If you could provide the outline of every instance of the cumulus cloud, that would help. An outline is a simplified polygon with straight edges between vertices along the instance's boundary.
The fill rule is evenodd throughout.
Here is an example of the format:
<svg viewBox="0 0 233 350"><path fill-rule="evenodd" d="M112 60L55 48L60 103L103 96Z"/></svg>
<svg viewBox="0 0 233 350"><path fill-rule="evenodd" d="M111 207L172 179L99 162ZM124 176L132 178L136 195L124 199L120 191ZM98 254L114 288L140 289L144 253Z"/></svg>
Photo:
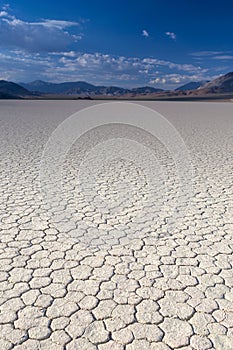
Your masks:
<svg viewBox="0 0 233 350"><path fill-rule="evenodd" d="M5 11L0 11L0 17L4 17L8 16L8 13Z"/></svg>
<svg viewBox="0 0 233 350"><path fill-rule="evenodd" d="M76 81L83 80L94 84L109 85L115 85L128 87L152 84L167 89L174 87L180 83L187 82L193 80L209 80L209 74L206 69L190 64L182 64L156 58L147 57L143 58L136 57L114 56L110 54L97 53L84 53L72 51L66 51L46 53L32 53L17 49L12 50L2 50L0 54L0 59L1 63L0 70L0 76L5 79L16 81L30 81L39 79L47 81L59 82L68 81Z"/></svg>
<svg viewBox="0 0 233 350"><path fill-rule="evenodd" d="M137 73L140 68L144 72L154 70L157 66L167 67L170 69L174 69L182 71L193 72L204 71L201 67L188 64L181 64L155 58L144 58L117 56L113 56L108 54L96 53L78 53L70 55L70 53L66 54L63 53L59 61L66 65L70 65L74 64L79 65L83 67L95 68L96 67L102 67L106 68L108 67L116 71L131 70L137 71Z"/></svg>
<svg viewBox="0 0 233 350"><path fill-rule="evenodd" d="M149 35L148 31L144 29L143 31L142 29L142 36L146 37L147 39L149 36Z"/></svg>
<svg viewBox="0 0 233 350"><path fill-rule="evenodd" d="M165 84L166 83L166 79L162 77L158 77L149 81L150 84L160 84L158 83Z"/></svg>
<svg viewBox="0 0 233 350"><path fill-rule="evenodd" d="M48 68L47 73L50 77L60 76L61 80L66 80L70 78L71 75L74 80L74 74L78 74L82 73L85 77L84 79L90 81L90 76L92 83L102 83L110 81L115 84L120 83L121 85L125 76L125 84L132 84L129 82L134 81L141 84L158 84L162 85L169 84L177 84L184 80L191 80L194 76L198 79L202 80L206 74L207 70L203 68L189 64L181 64L155 58L142 58L134 57L114 56L109 54L95 53L75 53L71 51L66 53L62 52L60 57L58 57L58 65L55 71ZM167 74L168 69L171 73ZM180 79L183 75L184 79ZM57 52L55 56L59 55Z"/></svg>
<svg viewBox="0 0 233 350"><path fill-rule="evenodd" d="M159 76L149 81L150 84L156 84L154 85L161 84L165 84L171 88L175 88L181 84L185 84L191 81L200 81L211 80L216 78L220 75L213 74L215 75L208 75L204 74L201 72L194 74L185 74L173 73L163 74L161 75L158 71L157 75L159 75Z"/></svg>
<svg viewBox="0 0 233 350"><path fill-rule="evenodd" d="M191 64L183 64L175 63L170 61L162 60L155 58L145 58L141 61L151 66L165 66L169 68L170 69L174 69L181 70L189 72L199 71L203 71L203 69L199 66L195 66Z"/></svg>
<svg viewBox="0 0 233 350"><path fill-rule="evenodd" d="M10 47L23 49L30 52L39 52L60 51L66 49L71 44L77 41L82 36L71 34L67 30L67 28L78 26L78 23L69 21L48 19L37 22L26 22L11 15L6 11L4 10L0 12L0 46L4 48Z"/></svg>
<svg viewBox="0 0 233 350"><path fill-rule="evenodd" d="M176 40L176 34L173 32L169 32L169 31L165 33L168 37L174 40Z"/></svg>

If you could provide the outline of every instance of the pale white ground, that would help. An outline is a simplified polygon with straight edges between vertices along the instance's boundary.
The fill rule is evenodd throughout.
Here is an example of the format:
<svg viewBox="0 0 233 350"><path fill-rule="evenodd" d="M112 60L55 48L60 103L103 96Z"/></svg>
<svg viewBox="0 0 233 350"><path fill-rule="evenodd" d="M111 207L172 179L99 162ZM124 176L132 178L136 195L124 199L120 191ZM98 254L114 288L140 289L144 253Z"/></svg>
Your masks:
<svg viewBox="0 0 233 350"><path fill-rule="evenodd" d="M38 175L43 148L51 133L66 117L80 109L95 103L85 101L0 101L0 317L0 350L33 350L77 350L93 349L160 350L176 349L191 350L232 350L233 346L233 125L233 103L197 103L147 102L143 104L160 112L177 128L189 149L194 169L193 184L193 197L186 213L173 232L167 233L167 205L175 194L177 186L177 178L171 157L161 144L145 133L136 133L135 129L118 126L105 127L83 136L80 142L75 143L67 156L64 168L64 193L68 194L79 230L72 224L59 222L59 212L51 218L40 192ZM132 188L130 192L131 203L115 215L97 211L83 194L76 179L82 153L94 144L114 136L133 138L153 150L166 176L168 191L166 195L160 193L161 187L154 188L155 202L143 207L143 199L149 194L144 175L133 163L118 158L100 173L96 184L98 193L102 199L113 198L117 191ZM156 221L153 210L155 204L160 201L164 215Z"/></svg>

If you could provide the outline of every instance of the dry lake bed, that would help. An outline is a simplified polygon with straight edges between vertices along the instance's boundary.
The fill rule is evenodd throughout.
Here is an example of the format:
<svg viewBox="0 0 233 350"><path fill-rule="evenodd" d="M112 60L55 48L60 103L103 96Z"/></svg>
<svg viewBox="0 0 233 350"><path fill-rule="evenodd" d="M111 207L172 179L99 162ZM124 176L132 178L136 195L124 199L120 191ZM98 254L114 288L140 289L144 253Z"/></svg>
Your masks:
<svg viewBox="0 0 233 350"><path fill-rule="evenodd" d="M141 104L160 113L171 123L182 139L189 155L193 173L189 180L189 200L185 201L185 193L177 191L182 181L177 174L177 169L186 172L186 160L181 158L180 164L176 164L177 143L172 155L162 142L149 133L129 124L119 123L96 127L84 134L72 144L65 154L60 198L57 204L56 184L60 180L56 173L47 176L49 188L41 186L41 161L45 147L52 134L66 118L83 108L101 104L94 101L20 101L1 100L0 105L0 329L0 350L7 350L80 350L143 350L167 350L171 349L196 350L232 350L233 338L233 109L232 102L141 102ZM180 215L174 220L172 206L176 202ZM56 151L62 147L58 140L51 166L56 165ZM47 194L54 187L54 204ZM81 166L87 158L86 168ZM153 154L157 163L153 163Z"/></svg>

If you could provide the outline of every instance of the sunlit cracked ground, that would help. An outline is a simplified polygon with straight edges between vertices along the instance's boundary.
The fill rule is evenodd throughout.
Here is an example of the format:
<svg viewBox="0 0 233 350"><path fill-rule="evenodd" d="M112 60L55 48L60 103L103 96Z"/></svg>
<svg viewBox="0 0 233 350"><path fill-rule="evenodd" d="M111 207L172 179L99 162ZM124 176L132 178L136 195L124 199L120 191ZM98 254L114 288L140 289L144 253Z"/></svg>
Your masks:
<svg viewBox="0 0 233 350"><path fill-rule="evenodd" d="M148 102L143 104L163 114L176 128L184 139L191 156L194 171L193 178L193 195L186 212L173 230L168 232L169 205L176 194L178 180L172 158L160 143L144 132L137 133L133 127L107 126L85 135L70 149L65 162L63 174L63 190L73 211L73 221L59 222L63 212L62 206L52 218L40 192L39 173L42 150L51 133L66 117L80 109L95 104L87 101L0 101L0 167L1 171L0 206L0 349L87 350L98 349L155 350L181 349L186 350L233 350L233 180L233 103L190 103ZM97 193L104 202L129 188L130 202L126 201L114 215L105 210L99 210L80 188L77 176L82 155L95 144L115 136L134 139L153 150L163 170L167 192L162 188L158 172L158 188L149 189L144 172L128 160L117 158L99 173L96 182ZM154 201L143 206L150 190L154 191ZM158 202L160 217L155 215Z"/></svg>

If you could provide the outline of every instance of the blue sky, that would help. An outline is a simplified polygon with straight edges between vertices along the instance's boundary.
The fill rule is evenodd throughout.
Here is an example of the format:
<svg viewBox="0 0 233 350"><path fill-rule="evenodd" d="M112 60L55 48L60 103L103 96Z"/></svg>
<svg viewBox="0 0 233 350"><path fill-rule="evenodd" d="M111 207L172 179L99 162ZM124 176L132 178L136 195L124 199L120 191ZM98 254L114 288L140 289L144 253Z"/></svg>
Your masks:
<svg viewBox="0 0 233 350"><path fill-rule="evenodd" d="M0 0L0 78L20 82L26 82L38 79L56 82L84 80L94 84L115 85L129 87L147 85L170 89L181 85L189 81L208 80L233 70L233 35L232 22L233 0L189 0L166 0L162 1L152 0L98 0L41 1L21 0L13 0L8 3Z"/></svg>

